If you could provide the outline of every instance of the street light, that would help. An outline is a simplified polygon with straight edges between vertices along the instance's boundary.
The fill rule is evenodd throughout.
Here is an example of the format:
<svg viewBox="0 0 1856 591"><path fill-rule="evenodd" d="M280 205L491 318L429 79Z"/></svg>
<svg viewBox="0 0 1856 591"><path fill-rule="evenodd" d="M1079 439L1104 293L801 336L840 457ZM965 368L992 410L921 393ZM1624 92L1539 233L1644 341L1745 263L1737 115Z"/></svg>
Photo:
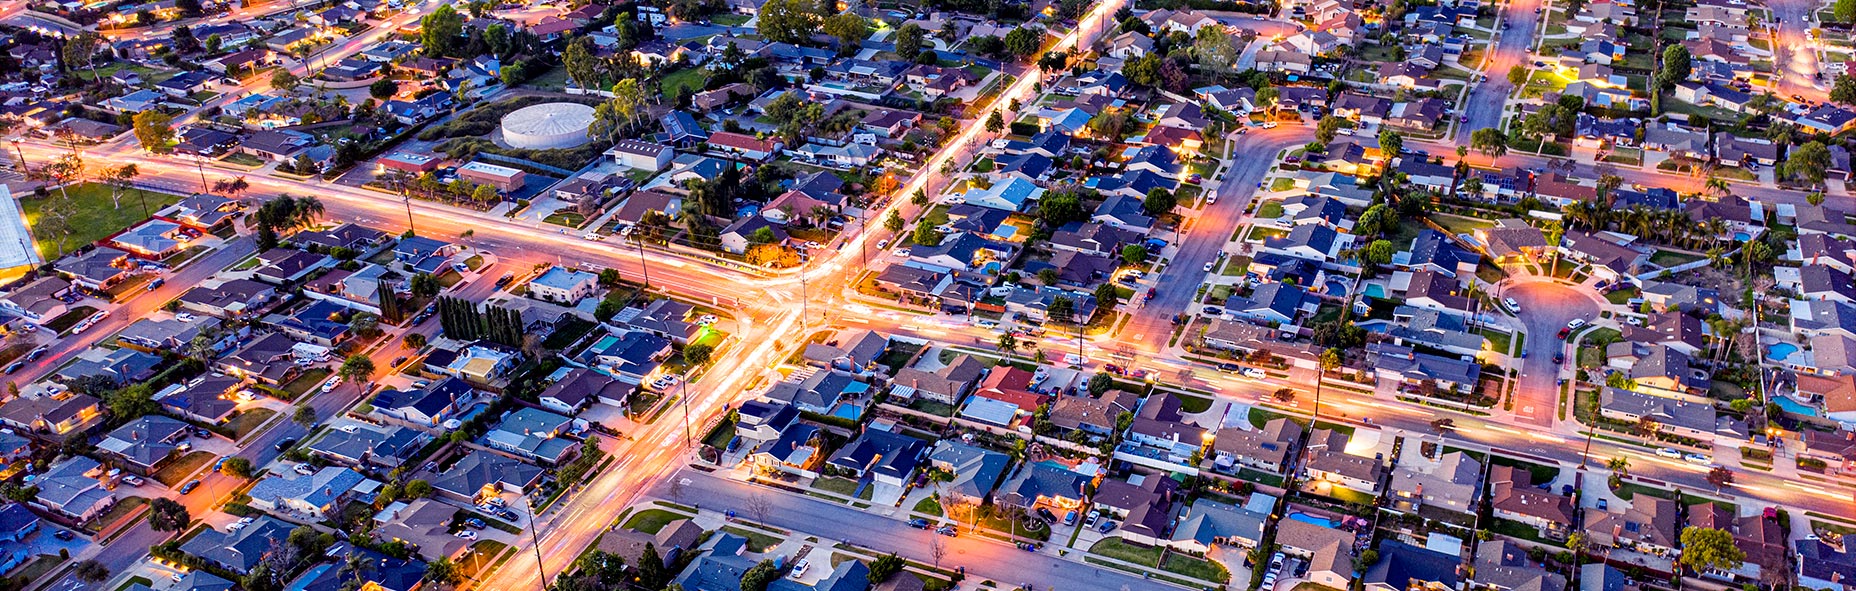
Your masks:
<svg viewBox="0 0 1856 591"><path fill-rule="evenodd" d="M14 138L9 140L15 149L18 156L18 161L17 163L22 174L28 173L29 169L21 147L20 139Z"/></svg>

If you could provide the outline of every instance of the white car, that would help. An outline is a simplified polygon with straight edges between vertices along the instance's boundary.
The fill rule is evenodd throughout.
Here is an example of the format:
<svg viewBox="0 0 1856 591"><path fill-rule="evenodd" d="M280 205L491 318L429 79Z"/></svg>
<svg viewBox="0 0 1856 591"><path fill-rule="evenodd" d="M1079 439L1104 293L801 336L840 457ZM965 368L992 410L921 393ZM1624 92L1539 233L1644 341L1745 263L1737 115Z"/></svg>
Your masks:
<svg viewBox="0 0 1856 591"><path fill-rule="evenodd" d="M330 379L322 385L321 392L326 393L331 392L342 384L343 378L339 375Z"/></svg>
<svg viewBox="0 0 1856 591"><path fill-rule="evenodd" d="M235 522L226 526L226 530L230 532L235 532L240 530L248 524Z"/></svg>
<svg viewBox="0 0 1856 591"><path fill-rule="evenodd" d="M1511 297L1504 298L1503 303L1513 312L1518 314L1521 310L1521 308L1516 300Z"/></svg>
<svg viewBox="0 0 1856 591"><path fill-rule="evenodd" d="M790 574L791 577L796 579L804 575L804 574L809 568L809 562L805 559L801 559L794 564Z"/></svg>
<svg viewBox="0 0 1856 591"><path fill-rule="evenodd" d="M700 325L707 325L712 324L718 321L717 316L706 314L699 317L697 323Z"/></svg>
<svg viewBox="0 0 1856 591"><path fill-rule="evenodd" d="M182 312L175 315L175 320L182 322L192 322L197 319L194 315L186 312Z"/></svg>
<svg viewBox="0 0 1856 591"><path fill-rule="evenodd" d="M1643 321L1641 318L1634 316L1629 316L1625 318L1628 325L1641 327L1643 325Z"/></svg>
<svg viewBox="0 0 1856 591"><path fill-rule="evenodd" d="M879 240L876 246L879 250L887 248L890 243L890 240L886 238L886 239Z"/></svg>
<svg viewBox="0 0 1856 591"><path fill-rule="evenodd" d="M1074 353L1065 353L1063 360L1066 365L1081 365L1087 362L1087 359Z"/></svg>
<svg viewBox="0 0 1856 591"><path fill-rule="evenodd" d="M1661 448L1655 451L1656 455L1669 458L1675 458L1679 459L1683 456L1679 451L1672 448Z"/></svg>
<svg viewBox="0 0 1856 591"><path fill-rule="evenodd" d="M1209 263L1204 264L1202 269L1204 273L1209 273L1213 271L1214 263L1207 262Z"/></svg>
<svg viewBox="0 0 1856 591"><path fill-rule="evenodd" d="M600 241L604 239L604 236L595 232L596 233L589 233L584 235L583 239L590 241Z"/></svg>
<svg viewBox="0 0 1856 591"><path fill-rule="evenodd" d="M1273 129L1278 127L1278 123L1274 121L1268 121L1261 126L1266 129Z"/></svg>
<svg viewBox="0 0 1856 591"><path fill-rule="evenodd" d="M1246 367L1239 370L1239 372L1242 376L1253 379L1264 379L1268 376L1263 370L1256 368Z"/></svg>
<svg viewBox="0 0 1856 591"><path fill-rule="evenodd" d="M912 251L908 248L902 248L895 251L896 256L903 257L910 257Z"/></svg>
<svg viewBox="0 0 1856 591"><path fill-rule="evenodd" d="M478 537L476 532L469 530L461 530L455 534L455 537L466 540L474 540Z"/></svg>
<svg viewBox="0 0 1856 591"><path fill-rule="evenodd" d="M304 475L313 475L316 471L314 467L307 463L299 463L293 469L296 473Z"/></svg>
<svg viewBox="0 0 1856 591"><path fill-rule="evenodd" d="M1579 318L1575 318L1567 323L1566 328L1571 329L1577 329L1582 326L1586 324L1586 320Z"/></svg>
<svg viewBox="0 0 1856 591"><path fill-rule="evenodd" d="M1711 463L1711 459L1707 456L1699 453L1688 453L1683 456L1683 459L1688 462L1696 464L1703 464L1703 465Z"/></svg>

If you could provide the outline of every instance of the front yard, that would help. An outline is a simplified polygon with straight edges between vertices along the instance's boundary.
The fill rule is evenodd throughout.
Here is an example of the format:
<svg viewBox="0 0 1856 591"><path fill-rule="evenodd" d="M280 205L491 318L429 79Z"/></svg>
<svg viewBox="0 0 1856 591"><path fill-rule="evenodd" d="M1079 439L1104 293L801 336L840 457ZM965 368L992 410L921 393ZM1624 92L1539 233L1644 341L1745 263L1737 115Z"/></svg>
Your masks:
<svg viewBox="0 0 1856 591"><path fill-rule="evenodd" d="M83 183L66 188L71 204L69 209L63 241L63 252L68 252L115 234L148 217L141 205L145 198L149 215L178 201L180 196L136 190L124 191L120 197L120 208L114 204L111 197L112 188L100 183ZM40 198L25 194L18 196L28 223L36 231L37 247L44 260L52 261L61 255L59 236L52 235L46 223L45 206L62 200L58 190L52 190L47 198Z"/></svg>

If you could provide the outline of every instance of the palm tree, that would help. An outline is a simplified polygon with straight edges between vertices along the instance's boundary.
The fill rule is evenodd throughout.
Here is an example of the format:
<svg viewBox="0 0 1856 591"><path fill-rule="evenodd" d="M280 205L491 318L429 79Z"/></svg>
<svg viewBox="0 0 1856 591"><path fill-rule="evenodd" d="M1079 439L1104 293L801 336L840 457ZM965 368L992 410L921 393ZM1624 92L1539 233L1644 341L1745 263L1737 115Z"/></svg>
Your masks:
<svg viewBox="0 0 1856 591"><path fill-rule="evenodd" d="M1608 460L1606 464L1607 468L1620 475L1628 475L1629 471L1630 462L1628 458L1622 456L1618 456Z"/></svg>
<svg viewBox="0 0 1856 591"><path fill-rule="evenodd" d="M1707 192L1715 194L1719 196L1726 196L1731 195L1731 189L1728 183L1723 178L1715 176L1710 176L1704 185Z"/></svg>

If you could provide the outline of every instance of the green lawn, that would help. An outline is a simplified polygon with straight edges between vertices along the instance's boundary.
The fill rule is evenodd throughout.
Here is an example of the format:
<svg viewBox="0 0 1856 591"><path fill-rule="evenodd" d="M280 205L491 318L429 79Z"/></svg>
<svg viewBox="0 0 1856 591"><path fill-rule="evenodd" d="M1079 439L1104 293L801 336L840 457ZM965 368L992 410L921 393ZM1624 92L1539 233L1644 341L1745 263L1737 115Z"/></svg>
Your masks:
<svg viewBox="0 0 1856 591"><path fill-rule="evenodd" d="M1454 234L1461 234L1472 233L1476 230L1493 227L1494 223L1490 221L1467 217L1442 214L1432 214L1429 219Z"/></svg>
<svg viewBox="0 0 1856 591"><path fill-rule="evenodd" d="M1203 559L1177 553L1169 553L1159 567L1166 571L1202 580L1218 582L1229 582L1230 572L1221 564Z"/></svg>
<svg viewBox="0 0 1856 591"><path fill-rule="evenodd" d="M944 515L943 509L938 501L932 497L925 497L915 505L912 510L917 513L939 516Z"/></svg>
<svg viewBox="0 0 1856 591"><path fill-rule="evenodd" d="M147 218L142 207L144 197L147 204L147 212L151 213L178 201L180 196L151 192L130 190L121 196L121 208L112 205L111 188L101 183L82 183L65 189L72 203L68 217L67 230L63 237L63 252L69 252L83 245L103 239ZM59 237L42 230L43 208L49 203L60 201L59 191L54 190L49 198L40 199L23 192L19 200L25 212L28 224L33 228L39 252L49 262L60 256Z"/></svg>
<svg viewBox="0 0 1856 591"><path fill-rule="evenodd" d="M107 511L93 519L84 525L85 529L93 533L99 533L102 527L113 523L148 503L148 499L141 497L132 496L121 500Z"/></svg>
<svg viewBox="0 0 1856 591"><path fill-rule="evenodd" d="M235 153L223 159L224 162L237 165L251 167L257 167L265 165L266 161L251 155L243 153Z"/></svg>
<svg viewBox="0 0 1856 591"><path fill-rule="evenodd" d="M276 414L276 411L260 407L241 412L218 429L223 433L228 435L235 441L239 440Z"/></svg>
<svg viewBox="0 0 1856 591"><path fill-rule="evenodd" d="M548 216L544 221L548 223L577 229L586 223L587 219L585 215L571 211L559 211Z"/></svg>
<svg viewBox="0 0 1856 591"><path fill-rule="evenodd" d="M43 327L55 334L62 334L98 311L96 308L88 306L78 306L45 323Z"/></svg>
<svg viewBox="0 0 1856 591"><path fill-rule="evenodd" d="M687 517L683 515L660 509L648 509L637 513L624 522L623 527L649 535L655 535L667 524Z"/></svg>
<svg viewBox="0 0 1856 591"><path fill-rule="evenodd" d="M764 552L778 545L781 540L777 537L740 527L729 526L724 527L722 531L739 536L747 539L747 547L750 552Z"/></svg>
<svg viewBox="0 0 1856 591"><path fill-rule="evenodd" d="M1652 264L1661 267L1673 267L1701 260L1704 256L1681 253L1659 249L1654 252L1648 261Z"/></svg>
<svg viewBox="0 0 1856 591"><path fill-rule="evenodd" d="M692 94L701 91L706 81L704 71L699 68L689 68L665 75L661 78L660 83L664 98L668 100L674 100L681 88L688 88Z"/></svg>
<svg viewBox="0 0 1856 591"><path fill-rule="evenodd" d="M1161 555L1161 549L1157 547L1145 547L1128 544L1120 538L1104 538L1090 548L1089 552L1115 559L1150 567L1155 567L1159 563Z"/></svg>
<svg viewBox="0 0 1856 591"><path fill-rule="evenodd" d="M1271 200L1260 205L1256 213L1256 217L1260 219L1273 219L1280 218L1284 212L1281 202L1277 200ZM1279 179L1279 181L1284 180L1288 179Z"/></svg>

